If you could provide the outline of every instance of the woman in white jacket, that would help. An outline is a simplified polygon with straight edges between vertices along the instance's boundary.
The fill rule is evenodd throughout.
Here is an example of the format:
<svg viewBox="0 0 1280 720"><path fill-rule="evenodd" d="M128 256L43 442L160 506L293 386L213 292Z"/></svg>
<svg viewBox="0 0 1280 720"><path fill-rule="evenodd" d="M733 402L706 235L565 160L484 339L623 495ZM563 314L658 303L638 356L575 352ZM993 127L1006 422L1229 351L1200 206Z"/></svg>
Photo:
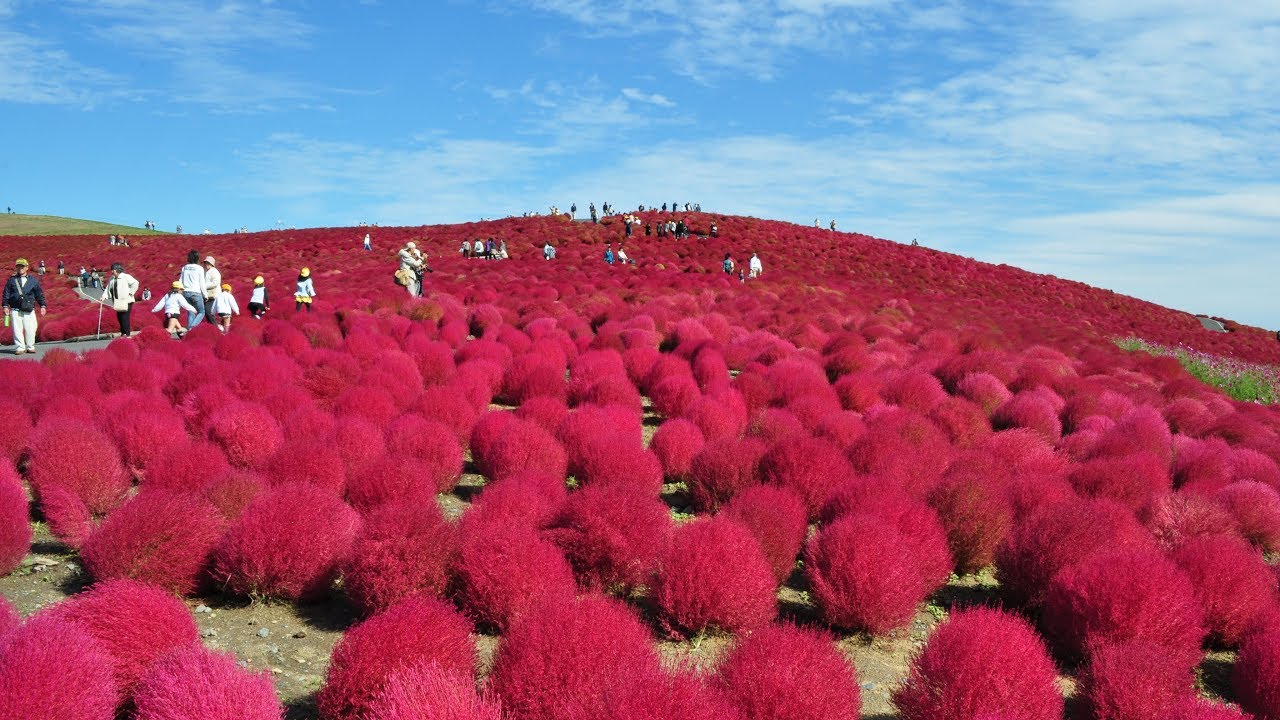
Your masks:
<svg viewBox="0 0 1280 720"><path fill-rule="evenodd" d="M214 300L214 312L217 317L217 324L222 333L226 334L230 328L232 314L239 315L240 311L229 284L223 284L220 288L220 292Z"/></svg>
<svg viewBox="0 0 1280 720"><path fill-rule="evenodd" d="M102 298L102 302L111 304L116 313L122 338L131 336L131 308L140 284L136 279L124 272L124 267L122 263L116 262L111 265L111 278L107 281Z"/></svg>
<svg viewBox="0 0 1280 720"><path fill-rule="evenodd" d="M180 312L185 309L190 317L194 317L198 311L184 296L182 283L178 281L173 281L170 292L163 296L153 309L152 313L164 310L166 329L171 335L181 335L183 331L180 321Z"/></svg>

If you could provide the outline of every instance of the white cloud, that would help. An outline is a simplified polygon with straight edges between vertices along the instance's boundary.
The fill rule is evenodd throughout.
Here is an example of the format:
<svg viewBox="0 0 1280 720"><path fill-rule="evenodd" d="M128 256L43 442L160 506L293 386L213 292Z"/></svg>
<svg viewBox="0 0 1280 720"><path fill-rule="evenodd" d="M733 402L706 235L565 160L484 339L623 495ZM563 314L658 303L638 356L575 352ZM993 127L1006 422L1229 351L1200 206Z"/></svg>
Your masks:
<svg viewBox="0 0 1280 720"><path fill-rule="evenodd" d="M647 93L635 88L624 88L621 92L624 97L632 101L651 104L663 107L672 107L676 104L663 95L656 93Z"/></svg>
<svg viewBox="0 0 1280 720"><path fill-rule="evenodd" d="M107 97L127 95L123 81L111 73L84 65L50 42L19 32L0 27L0 102L91 106ZM11 13L14 7L11 3L6 10Z"/></svg>

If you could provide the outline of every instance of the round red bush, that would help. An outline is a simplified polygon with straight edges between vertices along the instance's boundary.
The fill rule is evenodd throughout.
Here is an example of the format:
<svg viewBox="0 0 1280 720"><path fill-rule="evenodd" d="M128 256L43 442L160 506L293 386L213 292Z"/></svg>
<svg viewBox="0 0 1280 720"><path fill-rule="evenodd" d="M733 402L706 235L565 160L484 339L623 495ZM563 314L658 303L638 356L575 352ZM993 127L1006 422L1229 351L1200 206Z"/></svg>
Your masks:
<svg viewBox="0 0 1280 720"><path fill-rule="evenodd" d="M236 520L252 501L267 488L268 483L262 476L252 471L229 469L202 493L219 511L226 520Z"/></svg>
<svg viewBox="0 0 1280 720"><path fill-rule="evenodd" d="M32 532L28 499L24 488L12 465L4 462L0 467L0 576L8 575L20 565L31 546Z"/></svg>
<svg viewBox="0 0 1280 720"><path fill-rule="evenodd" d="M462 449L457 440L456 433L440 423L430 421L418 415L406 414L396 419L387 429L387 451L389 455L412 458L422 463L436 491L440 493L451 492L461 478L464 460Z"/></svg>
<svg viewBox="0 0 1280 720"><path fill-rule="evenodd" d="M867 430L850 448L847 454L855 469L868 474L893 479L914 497L923 499L940 478L951 460L952 448L945 434L928 419L911 412L895 408L879 412L868 419Z"/></svg>
<svg viewBox="0 0 1280 720"><path fill-rule="evenodd" d="M713 627L737 633L748 632L768 624L776 616L776 585L771 568L755 538L746 527L729 518L717 517L690 522L674 529L661 557L652 589L653 602L662 616L662 622L671 632L691 635Z"/></svg>
<svg viewBox="0 0 1280 720"><path fill-rule="evenodd" d="M518 418L527 421L532 422L548 432L554 433L562 424L569 411L567 405L561 400L547 396L537 396L527 400L514 411L514 415Z"/></svg>
<svg viewBox="0 0 1280 720"><path fill-rule="evenodd" d="M784 488L766 485L760 485L747 488L733 498L722 510L721 514L742 524L756 537L778 583L784 582L793 572L808 529L807 512L801 499L793 492Z"/></svg>
<svg viewBox="0 0 1280 720"><path fill-rule="evenodd" d="M269 672L253 673L239 667L235 656L192 645L171 651L157 660L143 675L134 694L134 720L226 720L230 718L241 720L283 720L284 713Z"/></svg>
<svg viewBox="0 0 1280 720"><path fill-rule="evenodd" d="M190 594L198 588L210 562L213 551L222 534L225 521L218 509L202 497L161 490L144 490L108 516L85 540L80 555L87 571L97 581L127 578L155 585L178 595Z"/></svg>
<svg viewBox="0 0 1280 720"><path fill-rule="evenodd" d="M1016 525L996 553L996 574L1000 581L1002 594L1014 606L1039 607L1050 579L1063 568L1081 561L1098 552L1115 548L1148 548L1154 546L1150 535L1126 509L1110 501L1073 498L1067 501L1044 506Z"/></svg>
<svg viewBox="0 0 1280 720"><path fill-rule="evenodd" d="M262 469L263 475L274 485L293 483L310 483L341 496L347 490L347 474L340 453L320 437L286 441Z"/></svg>
<svg viewBox="0 0 1280 720"><path fill-rule="evenodd" d="M1159 646L1142 642L1128 642L1119 644L1101 644L1091 648L1089 661L1080 678L1080 694L1092 717L1102 720L1165 720L1173 708L1192 699L1194 694L1192 673L1175 658L1170 656Z"/></svg>
<svg viewBox="0 0 1280 720"><path fill-rule="evenodd" d="M208 437L220 447L234 466L245 468L260 468L276 453L284 441L283 433L277 421L266 408L255 403L235 402L226 405L214 412L209 418L207 428Z"/></svg>
<svg viewBox="0 0 1280 720"><path fill-rule="evenodd" d="M777 625L757 631L737 644L717 669L721 687L746 720L856 720L860 719L860 689L855 670L838 651L831 637L819 632L801 629L790 625Z"/></svg>
<svg viewBox="0 0 1280 720"><path fill-rule="evenodd" d="M990 472L984 463L964 465L958 463L953 465L941 482L929 495L929 504L935 510L946 531L948 544L955 562L957 572L964 574L976 572L993 562L996 549L1006 536L1012 523L1012 508L1004 488L1000 486L998 474Z"/></svg>
<svg viewBox="0 0 1280 720"><path fill-rule="evenodd" d="M759 468L760 477L764 482L791 490L801 498L811 519L817 517L834 489L853 475L853 470L839 449L824 440L808 437L791 437L783 440L771 447L761 458Z"/></svg>
<svg viewBox="0 0 1280 720"><path fill-rule="evenodd" d="M114 720L120 692L111 670L111 659L92 636L74 623L47 616L36 616L7 636L0 636L0 717L27 720Z"/></svg>
<svg viewBox="0 0 1280 720"><path fill-rule="evenodd" d="M1214 497L1233 514L1237 521L1241 535L1265 552L1275 552L1280 549L1280 493L1270 486L1258 481L1246 480L1232 483L1216 493Z"/></svg>
<svg viewBox="0 0 1280 720"><path fill-rule="evenodd" d="M1171 489L1172 485L1167 463L1149 453L1142 452L1119 457L1102 457L1088 461L1072 472L1069 478L1078 493L1087 497L1106 498L1116 501L1135 511L1139 509L1157 493Z"/></svg>
<svg viewBox="0 0 1280 720"><path fill-rule="evenodd" d="M1091 644L1141 641L1156 645L1184 667L1191 668L1200 662L1201 644L1205 634L1203 616L1190 580L1175 564L1156 551L1121 549L1095 554L1060 571L1050 582L1046 592L1041 623L1046 633L1067 658L1084 658Z"/></svg>
<svg viewBox="0 0 1280 720"><path fill-rule="evenodd" d="M652 573L670 525L669 513L666 505L644 489L627 484L611 484L600 486L589 486L570 495L543 534L559 547L572 567L579 582L587 588L599 589L632 588L646 583Z"/></svg>
<svg viewBox="0 0 1280 720"><path fill-rule="evenodd" d="M1242 540L1228 536L1196 538L1181 546L1172 556L1189 578L1204 615L1206 627L1213 641L1229 647L1237 645L1247 630L1252 629L1263 614L1276 605L1275 580L1260 553Z"/></svg>
<svg viewBox="0 0 1280 720"><path fill-rule="evenodd" d="M633 687L647 687L647 681L660 673L657 654L646 628L623 603L588 594L578 599L561 599L541 605L512 626L499 644L488 686L499 699L509 720L561 720L565 718L614 717L614 699L627 693Z"/></svg>
<svg viewBox="0 0 1280 720"><path fill-rule="evenodd" d="M688 479L692 470L693 460L705 445L705 439L699 428L687 419L677 418L662 423L654 434L650 446L660 461L666 477L675 482L682 482Z"/></svg>
<svg viewBox="0 0 1280 720"><path fill-rule="evenodd" d="M916 608L933 588L926 582L910 543L892 522L876 515L854 512L831 523L810 539L805 551L805 571L815 601L825 621L835 627L882 634L908 623Z"/></svg>
<svg viewBox="0 0 1280 720"><path fill-rule="evenodd" d="M49 607L41 613L76 625L94 638L107 656L117 686L128 696L146 669L159 657L172 649L198 644L198 630L192 614L181 601L160 588L131 580L112 580L96 584L88 590Z"/></svg>
<svg viewBox="0 0 1280 720"><path fill-rule="evenodd" d="M1274 720L1280 717L1280 628L1272 627L1247 636L1241 644L1232 675L1232 686L1237 700L1243 709L1255 715L1260 720Z"/></svg>
<svg viewBox="0 0 1280 720"><path fill-rule="evenodd" d="M912 659L907 679L893 694L893 702L903 720L981 720L986 717L1013 720L1058 720L1063 716L1064 701L1056 685L1057 671L1042 641L1026 621L1016 616L995 609L976 608L956 611L934 631L923 650Z"/></svg>
<svg viewBox="0 0 1280 720"><path fill-rule="evenodd" d="M509 525L499 521L468 523L459 540L459 551L453 571L456 579L456 599L463 611L476 622L502 629L548 598L573 596L575 592L573 571L561 552L554 544L540 538L532 528Z"/></svg>
<svg viewBox="0 0 1280 720"><path fill-rule="evenodd" d="M52 533L72 547L77 548L90 531L93 517L103 515L123 503L131 482L113 442L95 427L82 421L64 418L52 418L38 423L31 436L27 475Z"/></svg>
<svg viewBox="0 0 1280 720"><path fill-rule="evenodd" d="M402 668L391 674L385 685L369 703L365 720L502 720L502 714L498 704L476 693L475 683L470 676L461 676L443 671L437 663L419 662Z"/></svg>
<svg viewBox="0 0 1280 720"><path fill-rule="evenodd" d="M1234 516L1213 498L1180 492L1165 492L1154 496L1140 511L1139 517L1161 547L1166 550L1174 550L1190 540L1207 537L1238 537L1238 526Z"/></svg>
<svg viewBox="0 0 1280 720"><path fill-rule="evenodd" d="M446 521L437 503L401 502L392 501L380 506L367 517L343 567L343 590L356 607L367 614L378 612L413 594L441 595L446 591L449 578L448 571L455 549L454 528Z"/></svg>
<svg viewBox="0 0 1280 720"><path fill-rule="evenodd" d="M489 479L496 482L520 473L537 472L563 477L567 476L567 459L564 449L554 437L534 424L512 417L500 428L500 433L489 447L477 447L473 436L472 451L478 465Z"/></svg>
<svg viewBox="0 0 1280 720"><path fill-rule="evenodd" d="M150 489L164 489L182 492L202 492L217 478L223 475L230 467L225 455L218 446L206 441L188 441L171 444L150 461L142 477L143 487Z"/></svg>
<svg viewBox="0 0 1280 720"><path fill-rule="evenodd" d="M566 500L568 495L564 478L538 473L523 473L508 478L499 483L491 483L486 486L464 516L463 523L469 523L474 518L483 518L485 522L494 521L541 529L552 521Z"/></svg>
<svg viewBox="0 0 1280 720"><path fill-rule="evenodd" d="M644 448L639 439L633 437L628 433L601 432L580 439L571 453L570 470L581 486L624 485L637 488L655 498L660 494L663 483L663 471L661 463L656 455Z"/></svg>
<svg viewBox="0 0 1280 720"><path fill-rule="evenodd" d="M266 491L252 501L223 537L215 553L214 577L233 593L255 597L273 597L291 600L311 599L326 592L347 555L359 530L360 520L358 513L333 494L311 484L286 484Z"/></svg>
<svg viewBox="0 0 1280 720"><path fill-rule="evenodd" d="M455 609L434 598L415 596L407 599L351 628L334 649L324 683L316 698L321 717L327 720L356 720L364 718L369 711L375 698L395 672L422 662L433 662L446 672L469 678L474 674L475 646L470 637L471 626Z"/></svg>
<svg viewBox="0 0 1280 720"><path fill-rule="evenodd" d="M741 439L724 439L707 443L693 460L687 486L696 509L705 512L714 512L745 488L758 484L758 472L760 460L768 448L757 439L745 438Z"/></svg>

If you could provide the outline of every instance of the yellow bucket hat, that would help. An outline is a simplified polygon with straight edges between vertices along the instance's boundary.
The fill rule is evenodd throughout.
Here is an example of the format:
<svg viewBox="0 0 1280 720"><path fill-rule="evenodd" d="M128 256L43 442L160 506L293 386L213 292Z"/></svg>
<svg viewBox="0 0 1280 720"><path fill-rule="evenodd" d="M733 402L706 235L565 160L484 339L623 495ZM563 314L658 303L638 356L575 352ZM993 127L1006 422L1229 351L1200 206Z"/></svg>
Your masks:
<svg viewBox="0 0 1280 720"><path fill-rule="evenodd" d="M257 285L261 285L265 283L263 276L259 275L254 278L254 284Z"/></svg>
<svg viewBox="0 0 1280 720"><path fill-rule="evenodd" d="M172 284L172 289L180 290L184 289L182 283L179 281L174 281Z"/></svg>
<svg viewBox="0 0 1280 720"><path fill-rule="evenodd" d="M303 277L309 277L310 273L310 269L307 267L303 267L301 270L300 275Z"/></svg>

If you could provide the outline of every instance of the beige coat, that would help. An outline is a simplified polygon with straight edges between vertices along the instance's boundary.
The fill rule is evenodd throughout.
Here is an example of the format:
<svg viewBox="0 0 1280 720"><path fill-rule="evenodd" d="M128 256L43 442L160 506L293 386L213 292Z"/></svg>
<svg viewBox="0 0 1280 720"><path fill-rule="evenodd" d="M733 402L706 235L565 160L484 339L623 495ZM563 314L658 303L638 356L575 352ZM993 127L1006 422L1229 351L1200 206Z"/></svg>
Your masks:
<svg viewBox="0 0 1280 720"><path fill-rule="evenodd" d="M117 276L108 278L105 283L104 296L104 302L111 302L113 307L117 311L127 311L132 303L136 300L135 295L138 290L139 282L133 277L123 272Z"/></svg>

